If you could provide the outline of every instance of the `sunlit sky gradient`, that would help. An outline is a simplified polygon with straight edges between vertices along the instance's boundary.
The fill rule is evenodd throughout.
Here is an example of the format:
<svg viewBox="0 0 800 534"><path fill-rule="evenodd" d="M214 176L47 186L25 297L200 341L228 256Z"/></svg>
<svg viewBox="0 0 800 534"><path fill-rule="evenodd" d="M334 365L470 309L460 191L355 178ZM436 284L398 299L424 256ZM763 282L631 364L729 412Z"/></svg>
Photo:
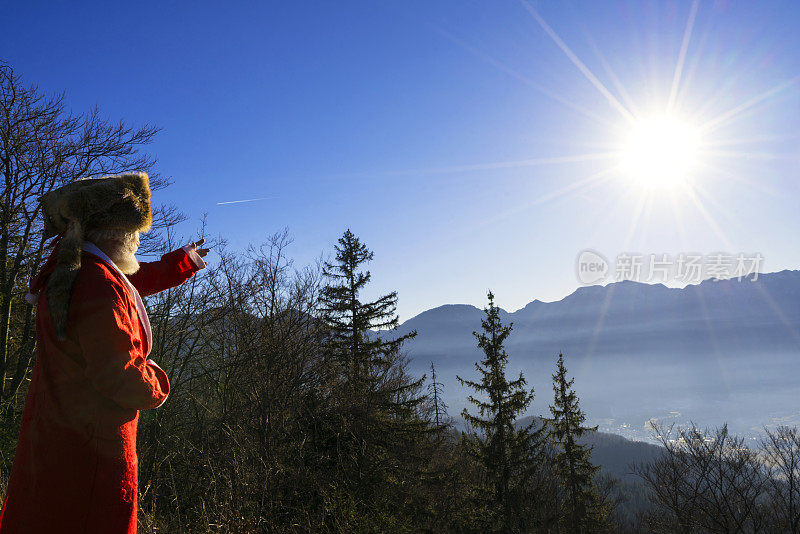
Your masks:
<svg viewBox="0 0 800 534"><path fill-rule="evenodd" d="M226 237L237 250L287 226L295 237L292 253L301 265L323 254L349 226L377 255L371 267L377 290L398 289L402 319L443 303L483 304L490 286L502 307L512 311L535 299L556 301L577 288L574 265L577 252L588 247L614 258L618 253L761 252L765 271L800 268L800 156L800 7L794 2L465 2L425 2L259 2L222 4L207 2L19 2L4 4L0 30L0 57L47 92L66 90L67 101L79 112L97 104L110 117L158 124L164 129L151 149L159 159L158 169L175 183L160 196L197 220L207 211L210 232ZM667 110L705 127L706 153L694 171L690 189L647 192L614 169L616 152L631 129L629 119ZM263 200L245 203L216 204L254 198Z"/></svg>

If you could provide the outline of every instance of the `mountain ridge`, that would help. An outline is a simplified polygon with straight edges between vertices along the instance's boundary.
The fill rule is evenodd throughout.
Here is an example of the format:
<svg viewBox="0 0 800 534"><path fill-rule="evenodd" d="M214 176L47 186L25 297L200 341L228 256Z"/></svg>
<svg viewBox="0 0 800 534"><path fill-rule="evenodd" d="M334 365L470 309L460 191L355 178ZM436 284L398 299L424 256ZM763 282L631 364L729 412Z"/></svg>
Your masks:
<svg viewBox="0 0 800 534"><path fill-rule="evenodd" d="M739 282L735 279L721 279L707 278L695 284L688 284L683 287L669 287L662 283L650 283L627 280L612 282L604 285L596 284L579 286L574 290L560 299L549 301L543 301L536 298L518 309L511 312L500 307L501 312L509 316L513 316L534 306L554 304L562 302L578 294L583 295L592 292L596 292L613 286L618 287L625 287L626 285L645 286L649 288L660 288L670 291L682 291L694 287L698 287L704 284L719 284L729 282ZM481 312L482 308L472 304L458 303L446 303L423 311L403 321L402 325L423 315L440 309L455 308L470 308ZM775 277L785 275L795 275L800 277L800 270L783 269L785 270L763 273L758 273L758 277ZM743 277L741 281L750 281L749 277Z"/></svg>
<svg viewBox="0 0 800 534"><path fill-rule="evenodd" d="M707 280L680 288L628 281L579 288L558 301L546 302L534 300L514 312L501 311L501 321L515 325L506 345L510 372L523 371L538 392L548 392L554 357L564 352L570 372L576 377L576 387L594 421L614 420L600 429L613 430L620 420L642 429L648 419L675 411L713 425L731 421L742 409L753 413L739 421L744 427L761 426L776 418L796 417L800 423L800 415L781 407L777 401L800 394L800 338L800 270L785 270L740 280ZM394 334L416 330L419 334L405 346L412 371L422 374L433 361L446 384L447 402L455 407L462 407L464 394L453 382L456 374L469 378L474 364L481 356L471 332L479 329L483 311L469 304L449 304L429 309L403 322Z"/></svg>

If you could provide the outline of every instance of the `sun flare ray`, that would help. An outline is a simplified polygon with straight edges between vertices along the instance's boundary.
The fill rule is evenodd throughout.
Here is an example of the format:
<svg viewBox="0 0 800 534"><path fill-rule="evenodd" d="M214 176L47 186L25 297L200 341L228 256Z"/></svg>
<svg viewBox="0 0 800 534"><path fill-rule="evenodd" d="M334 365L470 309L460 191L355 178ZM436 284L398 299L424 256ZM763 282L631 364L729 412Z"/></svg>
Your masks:
<svg viewBox="0 0 800 534"><path fill-rule="evenodd" d="M572 102L564 98L555 92L551 91L503 63L487 53L471 45L447 31L432 24L427 24L434 30L441 35L466 51L491 65L497 69L548 97L577 112L584 116L593 120L601 124L610 125L610 122L602 116Z"/></svg>
<svg viewBox="0 0 800 534"><path fill-rule="evenodd" d="M674 107L678 93L683 69L699 5L699 0L695 0L692 4L683 37L678 59L673 77L670 93L667 105L667 111L670 112Z"/></svg>
<svg viewBox="0 0 800 534"><path fill-rule="evenodd" d="M586 39L604 70L611 80L613 86L624 102L626 107L634 117L638 117L639 113L638 106L625 87L611 66L606 57L597 45L595 41L591 36L588 31L583 31Z"/></svg>
<svg viewBox="0 0 800 534"><path fill-rule="evenodd" d="M483 227L487 225L492 224L516 214L526 211L534 206L539 205L556 200L572 192L580 190L584 191L610 180L613 178L613 168L610 167L581 179L566 186L543 195L532 200L521 203L512 208L506 209L482 220L476 227Z"/></svg>
<svg viewBox="0 0 800 534"><path fill-rule="evenodd" d="M696 193L696 189L692 188L688 188L687 190L689 198L690 198L700 213L723 244L730 250L734 250L735 248L730 240L714 218L712 216Z"/></svg>
<svg viewBox="0 0 800 534"><path fill-rule="evenodd" d="M493 162L412 169L390 170L371 172L347 173L347 176L355 176L374 177L378 176L389 177L424 175L438 175L520 168L598 161L612 161L616 156L615 151L605 151L562 156Z"/></svg>
<svg viewBox="0 0 800 534"><path fill-rule="evenodd" d="M800 74L775 86L751 98L739 105L718 115L702 124L701 127L704 131L712 131L721 125L730 121L736 118L743 113L794 85L800 80Z"/></svg>
<svg viewBox="0 0 800 534"><path fill-rule="evenodd" d="M742 159L764 161L792 161L797 159L797 155L793 154L778 154L764 151L760 152L750 151L736 151L714 150L706 150L703 154L713 157L719 157L731 159Z"/></svg>
<svg viewBox="0 0 800 534"><path fill-rule="evenodd" d="M552 201L570 193L583 188L587 189L605 182L611 179L611 174L614 168L607 168L582 179L578 180L559 189L554 190L544 195L538 197L530 202L530 206L537 205Z"/></svg>
<svg viewBox="0 0 800 534"><path fill-rule="evenodd" d="M621 104L618 100L566 44L538 13L526 0L520 0L521 4L534 18L540 26L569 59L590 82L622 116L632 123L635 119L631 112Z"/></svg>

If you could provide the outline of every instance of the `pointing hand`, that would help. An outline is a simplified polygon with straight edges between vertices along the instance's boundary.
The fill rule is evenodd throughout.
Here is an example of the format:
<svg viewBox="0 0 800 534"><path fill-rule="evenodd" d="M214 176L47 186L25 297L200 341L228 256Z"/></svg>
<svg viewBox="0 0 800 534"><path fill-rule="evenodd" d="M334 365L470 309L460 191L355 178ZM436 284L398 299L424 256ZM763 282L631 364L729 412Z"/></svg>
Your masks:
<svg viewBox="0 0 800 534"><path fill-rule="evenodd" d="M190 244L191 246L197 253L201 257L205 257L211 249L209 248L199 248L205 243L205 239L201 239L197 241Z"/></svg>

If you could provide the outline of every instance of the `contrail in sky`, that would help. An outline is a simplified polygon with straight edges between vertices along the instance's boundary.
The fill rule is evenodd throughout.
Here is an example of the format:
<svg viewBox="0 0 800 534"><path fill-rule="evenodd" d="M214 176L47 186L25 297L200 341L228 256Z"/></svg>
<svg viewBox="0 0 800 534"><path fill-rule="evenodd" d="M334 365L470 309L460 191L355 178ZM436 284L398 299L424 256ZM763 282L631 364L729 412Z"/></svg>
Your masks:
<svg viewBox="0 0 800 534"><path fill-rule="evenodd" d="M260 198L256 198L239 200L230 201L218 202L215 204L220 205L230 204L243 203L257 201L275 198L273 197L258 197Z"/></svg>

